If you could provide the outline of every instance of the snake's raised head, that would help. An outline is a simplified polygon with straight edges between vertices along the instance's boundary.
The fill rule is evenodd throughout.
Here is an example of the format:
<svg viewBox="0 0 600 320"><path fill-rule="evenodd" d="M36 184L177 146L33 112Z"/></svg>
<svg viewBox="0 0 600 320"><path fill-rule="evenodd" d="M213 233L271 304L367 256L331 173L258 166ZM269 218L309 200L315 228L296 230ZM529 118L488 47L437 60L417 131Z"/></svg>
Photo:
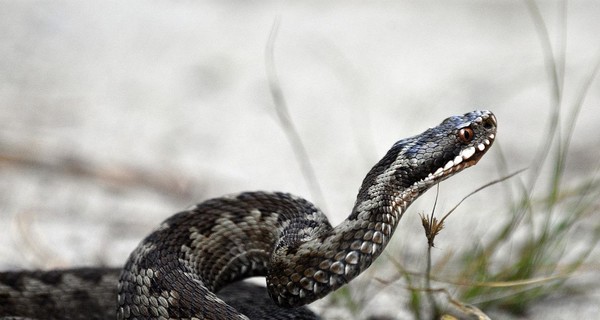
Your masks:
<svg viewBox="0 0 600 320"><path fill-rule="evenodd" d="M473 111L460 116L449 117L436 127L429 129L412 141L412 146L405 151L404 157L410 158L412 163L416 164L415 170L422 170L421 177L426 181L437 181L442 180L459 171L476 164L493 143L496 134L497 120L491 111Z"/></svg>
<svg viewBox="0 0 600 320"><path fill-rule="evenodd" d="M413 195L420 195L425 190L456 173L475 164L491 146L495 138L497 123L496 119L492 112L483 110L470 112L463 115L449 117L437 126L429 129L418 135L397 141L380 162L375 165L366 177L359 192L359 198L354 209L360 211L361 200L370 198L384 188L407 201L414 201ZM403 190L398 195L394 190Z"/></svg>

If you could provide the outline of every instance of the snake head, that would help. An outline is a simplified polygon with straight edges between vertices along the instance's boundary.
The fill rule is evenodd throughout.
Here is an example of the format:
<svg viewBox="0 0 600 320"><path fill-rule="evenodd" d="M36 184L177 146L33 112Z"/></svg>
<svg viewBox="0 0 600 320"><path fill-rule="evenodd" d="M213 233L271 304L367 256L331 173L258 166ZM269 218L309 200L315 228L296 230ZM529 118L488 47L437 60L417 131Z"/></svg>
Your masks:
<svg viewBox="0 0 600 320"><path fill-rule="evenodd" d="M497 124L497 120L492 112L484 110L485 111L475 111L467 113L461 116L455 116L447 118L437 127L427 130L424 134L420 136L422 146L431 146L431 151L428 152L434 156L425 165L426 170L423 174L427 173L426 180L441 180L468 167L475 165L491 146L496 136Z"/></svg>
<svg viewBox="0 0 600 320"><path fill-rule="evenodd" d="M380 192L382 185L397 196L412 201L413 194L418 195L435 184L466 168L476 164L491 146L495 138L497 126L497 121L492 112L484 110L480 112L476 110L462 115L449 117L437 126L430 128L421 134L397 141L384 157L374 166L366 177L359 192L359 198L368 198ZM359 210L360 202L357 202L355 209ZM394 190L403 190L399 195Z"/></svg>

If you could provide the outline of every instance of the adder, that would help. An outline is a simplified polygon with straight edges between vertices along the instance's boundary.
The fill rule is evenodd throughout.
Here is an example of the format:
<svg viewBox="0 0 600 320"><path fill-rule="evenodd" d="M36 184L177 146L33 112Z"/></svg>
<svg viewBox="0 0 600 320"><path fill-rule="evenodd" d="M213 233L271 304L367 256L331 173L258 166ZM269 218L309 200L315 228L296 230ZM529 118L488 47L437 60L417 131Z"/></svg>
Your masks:
<svg viewBox="0 0 600 320"><path fill-rule="evenodd" d="M247 192L208 200L168 218L140 243L122 268L88 268L42 271L12 271L0 273L0 318L9 319L166 319L176 318L221 320L240 319L318 319L316 315L303 306L325 296L349 282L370 266L388 244L401 218L409 205L432 186L474 164L487 152L495 139L497 122L491 111L473 111L460 116L449 117L440 124L417 135L397 141L379 162L368 173L361 184L354 206L345 221L334 228L317 207L305 199L287 193L273 192ZM253 276L266 276L266 288L236 281Z"/></svg>

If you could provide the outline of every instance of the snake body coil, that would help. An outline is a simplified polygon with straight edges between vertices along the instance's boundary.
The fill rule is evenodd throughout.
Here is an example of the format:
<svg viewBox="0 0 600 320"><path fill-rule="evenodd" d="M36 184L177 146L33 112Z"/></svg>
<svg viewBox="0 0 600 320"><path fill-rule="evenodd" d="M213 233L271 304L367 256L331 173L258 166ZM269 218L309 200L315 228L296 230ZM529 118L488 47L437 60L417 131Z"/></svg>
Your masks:
<svg viewBox="0 0 600 320"><path fill-rule="evenodd" d="M432 186L467 167L474 165L490 147L496 135L496 119L490 111L476 111L448 118L439 125L415 136L398 141L370 171L361 185L354 207L346 220L334 228L321 211L307 200L285 193L250 192L208 200L187 211L181 212L167 219L133 251L123 269L82 269L42 272L0 272L0 316L15 316L36 318L103 319L116 317L120 319L170 318L223 319L311 319L317 317L305 308L300 307L324 296L347 283L371 265L389 242L400 219L408 206ZM266 295L245 284L221 290L232 282L252 276L266 276L268 293L274 303L268 301ZM246 296L230 297L245 292Z"/></svg>

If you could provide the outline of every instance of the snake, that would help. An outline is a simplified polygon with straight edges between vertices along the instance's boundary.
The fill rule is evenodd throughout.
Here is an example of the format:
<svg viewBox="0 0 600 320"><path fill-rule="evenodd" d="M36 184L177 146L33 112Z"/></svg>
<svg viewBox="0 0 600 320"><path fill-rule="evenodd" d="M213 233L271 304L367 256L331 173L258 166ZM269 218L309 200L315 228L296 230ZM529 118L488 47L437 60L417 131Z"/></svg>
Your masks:
<svg viewBox="0 0 600 320"><path fill-rule="evenodd" d="M320 209L306 199L288 193L258 191L241 193L207 200L168 218L146 237L130 255L122 268L104 268L86 267L59 270L5 271L0 273L0 319L194 319L222 320L241 319L320 319L306 305L345 285L371 266L390 241L399 222L409 205L433 186L461 171L476 164L489 149L496 137L497 119L491 111L477 110L449 118L417 135L397 141L364 178L349 216L334 228ZM266 287L239 280L256 276L266 277Z"/></svg>

